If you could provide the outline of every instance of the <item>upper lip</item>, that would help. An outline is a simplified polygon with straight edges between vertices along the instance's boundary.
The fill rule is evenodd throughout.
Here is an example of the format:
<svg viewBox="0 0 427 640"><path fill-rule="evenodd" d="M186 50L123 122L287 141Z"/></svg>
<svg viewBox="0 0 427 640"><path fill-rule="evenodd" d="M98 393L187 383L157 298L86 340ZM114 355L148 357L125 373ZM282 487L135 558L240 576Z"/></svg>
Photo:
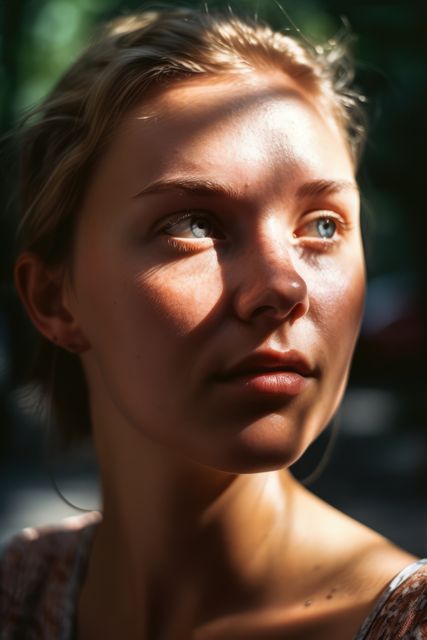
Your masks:
<svg viewBox="0 0 427 640"><path fill-rule="evenodd" d="M240 360L235 364L224 370L220 377L224 379L228 379L241 376L272 372L294 372L302 376L311 376L315 373L314 368L300 351L292 350L282 351L266 350L253 353Z"/></svg>

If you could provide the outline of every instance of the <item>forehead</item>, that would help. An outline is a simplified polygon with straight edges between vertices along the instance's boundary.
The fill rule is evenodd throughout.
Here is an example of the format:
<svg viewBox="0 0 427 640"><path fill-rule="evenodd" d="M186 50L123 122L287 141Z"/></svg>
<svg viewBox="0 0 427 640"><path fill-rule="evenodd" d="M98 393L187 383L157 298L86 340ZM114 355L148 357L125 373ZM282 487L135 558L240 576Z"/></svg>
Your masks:
<svg viewBox="0 0 427 640"><path fill-rule="evenodd" d="M177 83L154 94L126 115L119 127L97 173L109 184L120 182L128 184L130 191L137 184L144 186L164 175L169 177L177 173L223 180L274 187L273 183L282 183L285 175L289 181L302 172L310 173L312 179L347 179L353 176L353 168L344 137L330 110L296 82L281 73L251 73L245 76L197 79Z"/></svg>

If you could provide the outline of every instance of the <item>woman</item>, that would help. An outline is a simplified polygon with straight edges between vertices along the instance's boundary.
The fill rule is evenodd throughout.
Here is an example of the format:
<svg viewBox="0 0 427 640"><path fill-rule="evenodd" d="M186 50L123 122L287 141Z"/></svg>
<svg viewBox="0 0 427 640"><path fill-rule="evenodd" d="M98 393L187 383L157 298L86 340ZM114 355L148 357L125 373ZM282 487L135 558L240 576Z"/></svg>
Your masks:
<svg viewBox="0 0 427 640"><path fill-rule="evenodd" d="M103 498L102 517L93 513L51 530L28 530L12 542L2 561L3 637L167 639L326 639L427 637L425 599L426 567L414 557L320 501L294 480L288 470L330 421L342 397L362 314L365 278L355 171L361 140L356 98L343 82L338 52L314 50L293 38L235 18L181 10L119 19L86 51L59 82L27 128L23 139L21 250L16 266L16 284L28 314L43 338L37 373L44 384L52 377L52 400L60 423L70 435L91 431L99 463Z"/></svg>

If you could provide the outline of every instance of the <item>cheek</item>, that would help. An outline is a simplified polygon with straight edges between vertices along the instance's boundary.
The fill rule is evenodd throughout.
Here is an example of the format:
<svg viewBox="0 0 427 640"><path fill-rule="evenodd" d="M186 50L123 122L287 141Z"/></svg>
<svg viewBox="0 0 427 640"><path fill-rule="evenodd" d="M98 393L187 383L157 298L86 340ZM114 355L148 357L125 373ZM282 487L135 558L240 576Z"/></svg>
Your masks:
<svg viewBox="0 0 427 640"><path fill-rule="evenodd" d="M135 303L143 315L143 319L151 318L158 328L163 327L169 331L173 337L183 337L189 334L215 313L223 295L224 285L216 257L212 256L204 256L203 260L185 259L149 272L140 274L135 276L135 290L134 297Z"/></svg>
<svg viewBox="0 0 427 640"><path fill-rule="evenodd" d="M80 269L77 284L77 311L85 334L92 346L98 360L126 360L128 364L137 358L150 358L159 361L168 350L172 353L177 350L184 339L206 321L215 311L223 295L223 283L216 256L195 256L161 266L148 268L132 260L127 260L121 256L115 260L110 255L109 260L103 259L93 260Z"/></svg>
<svg viewBox="0 0 427 640"><path fill-rule="evenodd" d="M309 313L313 332L312 337L316 343L322 370L320 382L313 405L312 420L307 422L305 447L311 442L330 421L342 399L345 389L352 356L359 331L363 310L365 287L365 270L362 256L356 261L354 255L351 264L344 266L331 261L327 267L323 267L311 280L310 309Z"/></svg>
<svg viewBox="0 0 427 640"><path fill-rule="evenodd" d="M329 339L335 350L341 349L346 353L353 349L359 330L363 311L365 292L365 269L362 255L357 259L358 254L354 254L351 261L338 263L332 260L328 263L323 265L321 270L312 278L311 295L311 307L313 320L323 335Z"/></svg>
<svg viewBox="0 0 427 640"><path fill-rule="evenodd" d="M359 331L363 310L365 287L365 272L363 259L355 260L354 256L352 262L344 266L331 264L330 268L323 270L322 277L318 283L313 305L314 313L318 315L313 319L319 335L319 341L323 346L323 354L324 372L322 384L322 396L324 400L324 414L322 423L327 424L336 410L344 394L353 353Z"/></svg>
<svg viewBox="0 0 427 640"><path fill-rule="evenodd" d="M196 355L194 345L198 342L191 337L215 311L223 293L222 277L215 258L200 260L187 259L150 269L143 269L131 261L112 260L106 268L106 261L93 265L88 277L80 279L78 303L87 336L92 345L87 361L87 371L94 398L101 394L110 398L120 413L127 416L130 422L137 423L144 417L156 424L180 406L182 387L175 382L190 377Z"/></svg>

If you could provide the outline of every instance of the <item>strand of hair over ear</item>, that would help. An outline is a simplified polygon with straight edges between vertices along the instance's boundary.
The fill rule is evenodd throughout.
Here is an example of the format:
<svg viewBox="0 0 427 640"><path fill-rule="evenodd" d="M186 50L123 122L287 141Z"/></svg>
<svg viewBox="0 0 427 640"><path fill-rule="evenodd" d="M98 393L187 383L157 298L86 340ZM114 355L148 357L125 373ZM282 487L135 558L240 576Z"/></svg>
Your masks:
<svg viewBox="0 0 427 640"><path fill-rule="evenodd" d="M331 459L341 425L341 419L339 414L336 414L332 420L326 447L320 460L312 472L299 482L306 487L310 486L318 480L325 470Z"/></svg>
<svg viewBox="0 0 427 640"><path fill-rule="evenodd" d="M60 488L57 480L54 465L54 461L57 451L57 444L58 440L57 431L55 425L55 421L53 405L51 400L54 396L54 391L56 378L57 362L57 355L59 347L55 345L52 357L51 370L47 389L49 401L46 417L47 427L46 432L45 455L47 470L52 486L54 490L62 501L68 506L79 512L92 512L94 509L89 509L78 506L66 497Z"/></svg>

